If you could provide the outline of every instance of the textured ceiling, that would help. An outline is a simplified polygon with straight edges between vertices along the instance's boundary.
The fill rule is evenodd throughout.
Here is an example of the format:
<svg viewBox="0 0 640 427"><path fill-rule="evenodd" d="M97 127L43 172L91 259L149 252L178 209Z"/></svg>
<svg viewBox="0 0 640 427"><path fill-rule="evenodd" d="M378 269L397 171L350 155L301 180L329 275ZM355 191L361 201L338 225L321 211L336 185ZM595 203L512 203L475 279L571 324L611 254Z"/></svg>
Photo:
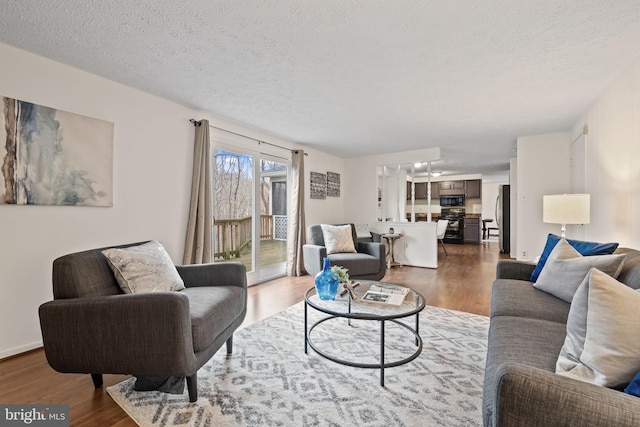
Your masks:
<svg viewBox="0 0 640 427"><path fill-rule="evenodd" d="M602 92L640 52L640 2L636 0L513 1L341 0L217 0L25 0L0 3L0 41L178 102L341 157L350 157L441 146L444 160L438 167L451 173L484 173L506 170L518 136L568 130Z"/></svg>

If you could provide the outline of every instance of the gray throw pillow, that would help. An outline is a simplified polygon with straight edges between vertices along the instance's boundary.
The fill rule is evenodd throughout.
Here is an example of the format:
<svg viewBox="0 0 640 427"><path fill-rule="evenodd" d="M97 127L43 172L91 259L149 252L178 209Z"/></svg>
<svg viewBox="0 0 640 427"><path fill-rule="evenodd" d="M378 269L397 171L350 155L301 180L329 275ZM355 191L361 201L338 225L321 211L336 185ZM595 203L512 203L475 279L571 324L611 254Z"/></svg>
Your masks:
<svg viewBox="0 0 640 427"><path fill-rule="evenodd" d="M157 292L177 291L185 288L184 283L170 257L160 242L154 240L141 245L124 248L110 248L101 252L106 257L120 287L126 293Z"/></svg>
<svg viewBox="0 0 640 427"><path fill-rule="evenodd" d="M563 238L557 244L549 256L534 287L557 297L567 302L571 302L576 291L591 268L596 268L614 278L619 275L627 254L583 256Z"/></svg>
<svg viewBox="0 0 640 427"><path fill-rule="evenodd" d="M640 369L640 342L637 338L640 334L640 313L637 309L640 305L640 293L594 268L588 275L577 291L570 309L567 325L567 335L556 365L556 373L579 380L607 387L616 387L627 384Z"/></svg>
<svg viewBox="0 0 640 427"><path fill-rule="evenodd" d="M580 362L579 358L584 349L584 343L586 336L588 295L589 283L594 272L597 274L603 274L596 269L592 269L587 275L576 291L572 300L566 326L567 332L563 346L556 364L556 373L567 372L574 368Z"/></svg>

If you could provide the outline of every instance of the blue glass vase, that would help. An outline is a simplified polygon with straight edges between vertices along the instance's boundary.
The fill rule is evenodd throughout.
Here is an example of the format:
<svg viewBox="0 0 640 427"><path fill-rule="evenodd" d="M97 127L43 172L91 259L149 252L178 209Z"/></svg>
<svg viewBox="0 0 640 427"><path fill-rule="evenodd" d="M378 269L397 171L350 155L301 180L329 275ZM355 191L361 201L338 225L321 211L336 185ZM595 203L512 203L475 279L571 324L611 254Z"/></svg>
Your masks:
<svg viewBox="0 0 640 427"><path fill-rule="evenodd" d="M321 300L333 300L337 294L339 282L338 278L331 270L330 258L324 258L324 265L323 270L318 273L315 277L315 286L317 294Z"/></svg>

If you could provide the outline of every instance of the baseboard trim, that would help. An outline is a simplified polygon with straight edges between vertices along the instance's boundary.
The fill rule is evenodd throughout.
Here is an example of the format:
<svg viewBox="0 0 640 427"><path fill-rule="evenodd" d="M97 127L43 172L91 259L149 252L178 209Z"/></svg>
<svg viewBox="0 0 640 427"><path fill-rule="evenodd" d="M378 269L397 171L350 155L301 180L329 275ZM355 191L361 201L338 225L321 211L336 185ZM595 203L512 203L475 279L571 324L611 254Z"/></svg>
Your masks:
<svg viewBox="0 0 640 427"><path fill-rule="evenodd" d="M39 341L37 342L18 347L11 349L0 351L0 360L14 356L36 349L43 347L43 341Z"/></svg>

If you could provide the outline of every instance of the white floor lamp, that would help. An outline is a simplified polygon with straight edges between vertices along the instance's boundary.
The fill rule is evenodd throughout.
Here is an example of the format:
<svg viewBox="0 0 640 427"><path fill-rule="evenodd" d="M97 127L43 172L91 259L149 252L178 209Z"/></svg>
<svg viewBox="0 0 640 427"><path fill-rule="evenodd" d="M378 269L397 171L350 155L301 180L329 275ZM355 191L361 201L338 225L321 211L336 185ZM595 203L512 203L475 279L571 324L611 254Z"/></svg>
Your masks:
<svg viewBox="0 0 640 427"><path fill-rule="evenodd" d="M561 236L565 237L567 224L590 224L590 194L558 194L556 195L543 195L543 222L548 223L561 224Z"/></svg>

